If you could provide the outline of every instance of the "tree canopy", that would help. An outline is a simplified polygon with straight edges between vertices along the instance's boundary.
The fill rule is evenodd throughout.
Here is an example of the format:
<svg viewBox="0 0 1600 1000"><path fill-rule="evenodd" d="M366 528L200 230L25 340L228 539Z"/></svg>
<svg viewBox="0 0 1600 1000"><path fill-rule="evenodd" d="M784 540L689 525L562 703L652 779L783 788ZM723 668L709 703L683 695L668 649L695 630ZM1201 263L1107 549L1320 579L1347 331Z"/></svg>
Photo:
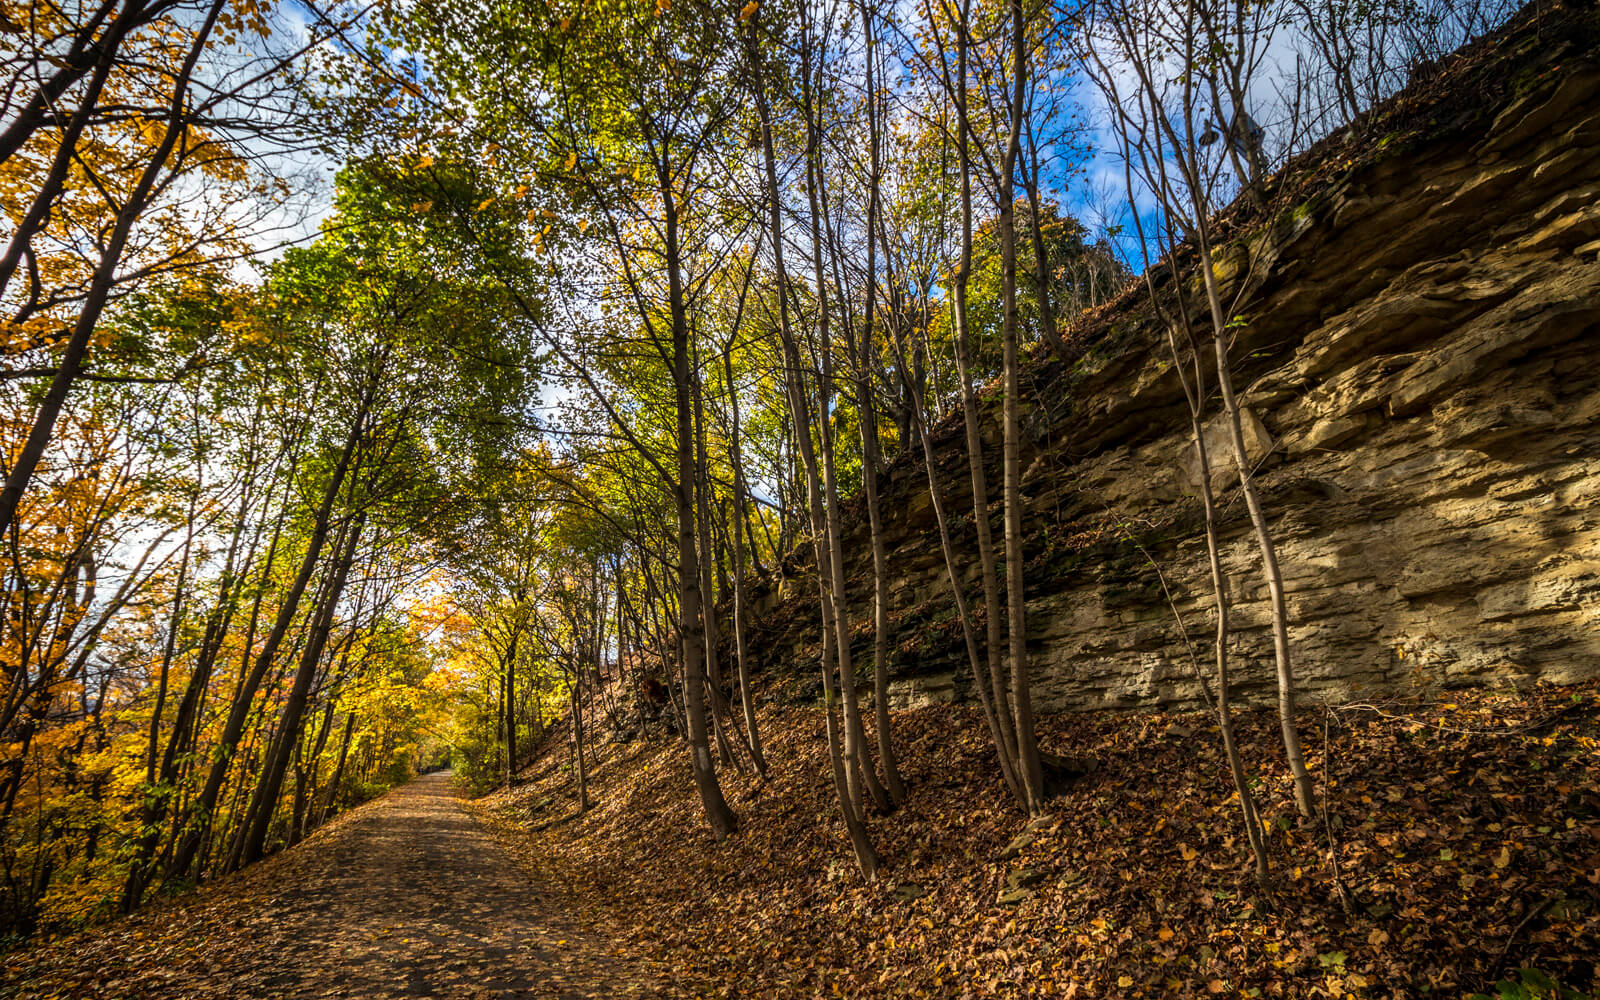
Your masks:
<svg viewBox="0 0 1600 1000"><path fill-rule="evenodd" d="M879 479L892 462L924 465L951 604L1000 783L1023 813L1042 813L1046 775L1033 734L1023 570L1033 545L1023 478L1030 363L1063 358L1079 319L1191 251L1205 259L1205 314L1164 318L1202 452L1209 414L1238 420L1229 344L1237 326L1208 219L1237 197L1265 207L1270 176L1294 154L1394 91L1408 67L1482 31L1506 11L1411 0L1370 4L919 1L521 0L284 4L254 0L101 0L69 6L0 3L10 53L0 64L0 188L10 229L0 261L0 453L6 482L0 495L0 936L67 927L246 865L419 770L450 766L475 789L511 782L531 749L564 725L579 807L597 719L613 734L681 737L710 830L720 840L740 827L724 784L768 769L749 627L754 594L803 589L815 612L818 690L840 818L863 877L878 873L872 830L907 799L888 705L890 554ZM1280 572L1240 432L1213 458L1238 465L1276 615L1283 746L1307 817L1315 787L1300 760ZM1220 734L1227 743L1227 580L1215 576ZM1234 767L1234 793L1260 878L1267 867L1247 774ZM846 579L846 548L872 547L871 580ZM972 505L956 510L938 476L961 476ZM961 459L937 469L935 442Z"/></svg>

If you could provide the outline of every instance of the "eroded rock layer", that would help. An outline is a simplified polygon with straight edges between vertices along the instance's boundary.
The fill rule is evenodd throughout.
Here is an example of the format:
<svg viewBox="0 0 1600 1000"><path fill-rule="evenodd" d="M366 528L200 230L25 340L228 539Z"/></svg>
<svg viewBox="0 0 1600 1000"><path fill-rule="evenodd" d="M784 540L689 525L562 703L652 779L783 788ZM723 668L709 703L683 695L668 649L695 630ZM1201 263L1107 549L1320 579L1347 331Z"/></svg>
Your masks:
<svg viewBox="0 0 1600 1000"><path fill-rule="evenodd" d="M1286 579L1295 670L1308 698L1343 701L1408 687L1576 681L1600 675L1600 128L1600 76L1593 9L1555 9L1467 52L1394 101L1362 131L1333 137L1280 178L1269 217L1242 207L1217 265L1245 320L1233 349L1264 501ZM1190 705L1200 698L1195 668L1209 664L1212 612L1187 410L1147 294L1141 287L1075 330L1073 358L1040 360L1027 370L1028 639L1037 704L1046 711ZM967 671L921 464L904 455L883 476L896 623L894 700L903 704L964 697ZM1237 695L1260 702L1275 693L1266 588L1236 479L1218 470L1227 573L1234 598ZM815 674L815 582L801 572L759 596L756 629L766 665L803 679ZM938 472L949 511L965 516L964 551L972 552L965 452L955 425L939 428ZM870 550L860 516L849 540L858 665L870 668ZM1201 314L1193 261L1157 291ZM985 418L991 462L999 459L998 407Z"/></svg>

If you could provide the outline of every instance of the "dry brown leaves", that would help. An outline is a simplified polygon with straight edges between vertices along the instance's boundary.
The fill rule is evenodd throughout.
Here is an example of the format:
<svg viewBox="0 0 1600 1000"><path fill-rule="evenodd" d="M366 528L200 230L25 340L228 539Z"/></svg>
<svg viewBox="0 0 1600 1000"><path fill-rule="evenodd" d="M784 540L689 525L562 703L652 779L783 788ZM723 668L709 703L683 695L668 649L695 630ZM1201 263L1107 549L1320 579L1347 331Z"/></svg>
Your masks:
<svg viewBox="0 0 1600 1000"><path fill-rule="evenodd" d="M1051 802L1051 817L1017 859L997 858L1025 821L1003 798L981 721L972 710L940 708L898 715L894 725L912 795L906 807L871 824L887 868L877 885L863 885L850 860L826 771L819 715L803 708L768 711L762 719L774 768L768 784L724 777L743 829L725 844L712 844L689 778L686 753L677 742L606 747L590 778L597 809L574 816L564 745L547 750L518 789L482 804L547 877L627 929L628 944L668 969L660 989L681 996L848 997L1196 996L1371 997L1455 996L1485 986L1496 970L1534 964L1583 989L1591 986L1600 949L1600 720L1599 686L1513 696L1467 692L1448 704L1392 704L1303 715L1302 733L1335 833L1296 821L1272 716L1254 712L1241 720L1240 734L1270 833L1274 880L1270 901L1257 895L1214 726L1204 715L1057 717L1041 726L1045 748L1094 756L1101 770ZM1019 906L998 903L1008 874L1024 867L1042 879ZM1335 849L1355 906L1347 915L1333 891L1329 849Z"/></svg>

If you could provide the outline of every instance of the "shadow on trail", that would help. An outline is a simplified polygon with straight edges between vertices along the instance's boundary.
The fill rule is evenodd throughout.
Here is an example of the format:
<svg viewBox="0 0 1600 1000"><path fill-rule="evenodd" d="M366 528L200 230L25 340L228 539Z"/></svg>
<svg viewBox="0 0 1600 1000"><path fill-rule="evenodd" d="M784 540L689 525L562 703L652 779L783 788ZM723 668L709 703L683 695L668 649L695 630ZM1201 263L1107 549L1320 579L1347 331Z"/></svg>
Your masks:
<svg viewBox="0 0 1600 1000"><path fill-rule="evenodd" d="M21 991L7 994L0 975L0 994L24 999L70 996L77 1000L221 1000L330 997L377 1000L621 997L649 991L637 964L583 924L576 905L531 878L498 841L478 825L455 793L447 771L423 776L352 812L297 846L199 892L39 952L8 970Z"/></svg>

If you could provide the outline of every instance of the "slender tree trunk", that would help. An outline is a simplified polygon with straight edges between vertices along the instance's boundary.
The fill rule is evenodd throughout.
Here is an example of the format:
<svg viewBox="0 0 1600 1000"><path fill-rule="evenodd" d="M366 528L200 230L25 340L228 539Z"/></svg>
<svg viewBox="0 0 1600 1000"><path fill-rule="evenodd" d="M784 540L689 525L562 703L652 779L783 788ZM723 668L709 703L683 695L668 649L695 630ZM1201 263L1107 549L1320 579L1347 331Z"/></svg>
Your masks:
<svg viewBox="0 0 1600 1000"><path fill-rule="evenodd" d="M317 821L318 826L326 823L336 806L339 791L345 769L352 740L356 718L354 711L347 714L340 752L326 791L324 802Z"/></svg>
<svg viewBox="0 0 1600 1000"><path fill-rule="evenodd" d="M1210 463L1204 439L1204 426L1197 414L1192 421L1202 482L1201 491L1205 519L1208 556L1216 607L1215 656L1218 687L1216 708L1225 755L1240 804L1242 819L1256 868L1256 881L1264 889L1270 871L1263 833L1236 740L1231 710L1231 677L1227 643L1231 634L1230 617L1230 600L1220 558L1214 499L1210 485Z"/></svg>
<svg viewBox="0 0 1600 1000"><path fill-rule="evenodd" d="M703 390L700 380L696 375L693 393L695 416L697 535L700 557L700 575L704 630L706 638L706 675L710 693L712 730L721 763L730 765L734 758L731 744L726 731L729 721L725 712L726 702L720 663L720 624L717 613L717 594L713 580L715 557L711 535L712 506L710 500L708 457L705 439L705 416L703 402Z"/></svg>
<svg viewBox="0 0 1600 1000"><path fill-rule="evenodd" d="M1217 375L1235 466L1254 530L1271 601L1274 648L1279 695L1278 712L1286 758L1293 776L1295 797L1301 817L1309 819L1316 813L1314 785L1305 764L1294 717L1296 694L1287 629L1287 612L1283 581L1270 528L1254 485L1253 474L1243 432L1241 410L1234 391L1229 354L1230 334L1213 267L1209 239L1201 242L1201 268L1212 321Z"/></svg>
<svg viewBox="0 0 1600 1000"><path fill-rule="evenodd" d="M365 518L363 513L358 515L350 529L345 551L335 570L332 582L309 636L280 719L277 745L267 759L251 810L252 821L238 860L238 867L262 858L288 761L293 751L311 684L316 674L332 625L333 618L354 560Z"/></svg>
<svg viewBox="0 0 1600 1000"><path fill-rule="evenodd" d="M176 648L186 594L194 527L194 502L188 510L189 526L181 552L179 573L174 590L171 612L158 675L157 692L147 735L144 798L139 817L143 831L136 842L134 858L125 881L121 905L122 913L129 913L138 906L151 873L151 860L160 842L162 821L173 790L165 779L158 783L157 777L170 778L164 766L158 767L161 724L168 690L170 669ZM186 728L185 721L180 718L171 737L172 742L178 742Z"/></svg>
<svg viewBox="0 0 1600 1000"><path fill-rule="evenodd" d="M1008 694L1014 727L1017 764L1028 812L1038 816L1044 809L1043 775L1035 735L1026 645L1023 534L1023 499L1021 493L1020 369L1016 291L1017 268L1013 178L1019 154L1027 75L1025 23L1022 0L1010 0L1012 23L1012 90L1010 131L1002 163L998 225L1002 254L1002 337L1004 393L1003 406L1003 472L1004 528L1010 673Z"/></svg>
<svg viewBox="0 0 1600 1000"><path fill-rule="evenodd" d="M714 835L719 841L737 830L737 819L726 803L711 756L706 728L705 691L705 660L708 637L704 631L699 562L696 549L695 512L696 466L689 337L679 252L678 211L670 176L661 177L665 205L665 235L673 349L673 373L676 401L677 443L677 480L675 486L678 528L679 584L679 628L684 659L684 688L686 729L691 751L693 776Z"/></svg>
<svg viewBox="0 0 1600 1000"><path fill-rule="evenodd" d="M1028 159L1023 175L1025 190L1029 200L1031 220L1030 233L1036 285L1035 294L1039 315L1041 337L1057 357L1065 358L1065 346L1057 329L1050 287L1052 271L1042 231L1043 204L1039 191L1039 167L1037 151L1030 138Z"/></svg>
<svg viewBox="0 0 1600 1000"><path fill-rule="evenodd" d="M1029 782L1018 757L1013 708L1007 696L1003 662L1000 586L988 510L989 502L979 408L971 367L972 349L967 311L967 288L971 269L973 236L972 176L967 95L967 60L970 4L964 0L957 32L958 70L955 90L960 121L957 148L960 177L960 257L952 283L952 310L956 332L956 359L960 385L981 579L985 605L985 651L988 676L974 676L975 684L989 686L989 696L993 700L1000 739L997 749L1004 761L1003 769L1011 775L1020 806L1030 809Z"/></svg>
<svg viewBox="0 0 1600 1000"><path fill-rule="evenodd" d="M504 775L505 787L510 788L514 780L517 755L516 715L515 706L515 667L520 636L520 628L514 619L505 659L502 684L505 695L505 706L503 719L506 753L506 765Z"/></svg>
<svg viewBox="0 0 1600 1000"><path fill-rule="evenodd" d="M326 542L334 505L342 489L358 442L363 432L369 398L365 396L359 405L340 455L314 517L311 535L297 574L284 597L271 630L251 669L242 681L236 693L221 735L209 775L195 806L195 814L201 818L201 825L185 838L175 855L172 870L176 875L187 871L200 845L204 827L208 825L231 764L234 751L243 732L257 691L289 630ZM269 557L265 573L270 575L271 561Z"/></svg>
<svg viewBox="0 0 1600 1000"><path fill-rule="evenodd" d="M188 751L198 745L204 717L205 700L210 690L214 670L235 615L242 576L249 573L252 558L247 554L242 573L235 566L243 537L251 499L250 488L253 478L247 477L218 585L216 603L208 617L194 666L177 709L172 734L167 743L158 775L158 783L188 789L197 758ZM177 804L169 841L164 850L167 876L171 875L171 859L183 830L183 819L192 807L186 791L185 798ZM135 887L132 905L137 906L142 889ZM137 861L130 869L130 881L139 867ZM158 823L163 817L158 814L151 818ZM166 800L160 800L165 812ZM146 851L153 853L153 844Z"/></svg>
<svg viewBox="0 0 1600 1000"><path fill-rule="evenodd" d="M295 776L292 804L288 829L287 846L295 846L300 842L302 825L307 809L307 787L309 775L304 753L303 740L297 740L291 768Z"/></svg>
<svg viewBox="0 0 1600 1000"><path fill-rule="evenodd" d="M969 666L974 676L974 685L995 749L1003 780L1010 792L1021 802L1023 793L1014 764L1004 750L1003 736L998 717L1004 706L997 705L989 686L983 682L984 659L977 640L976 629L963 587L961 563L956 554L940 488L936 476L937 463L926 421L919 407L911 411L911 420L922 450L924 468L928 479L930 498L939 532L946 573L962 630Z"/></svg>
<svg viewBox="0 0 1600 1000"><path fill-rule="evenodd" d="M581 696L583 664L578 661L575 665L574 678L570 692L571 731L573 740L575 776L579 809L580 813L587 812L591 807L587 787L587 777L584 750L584 730L582 718L582 700Z"/></svg>
<svg viewBox="0 0 1600 1000"><path fill-rule="evenodd" d="M856 808L864 811L864 793L871 795L881 808L890 808L890 796L877 780L876 770L867 749L855 680L850 637L853 621L849 608L840 521L833 425L833 372L829 297L823 259L827 211L823 187L822 126L819 109L812 109L811 86L802 84L802 98L808 121L807 190L813 236L812 263L818 298L816 332L820 370L817 374L818 407L816 417L823 496L823 525L831 570L829 581L835 624L847 783ZM802 59L809 67L810 59L803 54Z"/></svg>
<svg viewBox="0 0 1600 1000"><path fill-rule="evenodd" d="M734 563L733 600L735 647L741 702L753 765L760 776L766 776L766 762L762 750L748 662L745 620L746 609L745 586L746 575L745 540L746 499L740 436L741 432L738 392L734 382L730 344L722 356L731 405L731 457L734 468Z"/></svg>
<svg viewBox="0 0 1600 1000"><path fill-rule="evenodd" d="M837 696L833 681L833 672L838 653L834 648L836 631L833 626L831 604L827 599L827 587L819 565L818 582L822 608L822 638L821 665L825 735L832 779L851 846L864 879L869 882L875 880L881 863L867 831L859 800L852 799L848 769L853 764L841 744L839 719L835 707ZM824 563L827 559L820 542L817 546Z"/></svg>
<svg viewBox="0 0 1600 1000"><path fill-rule="evenodd" d="M496 768L501 774L503 782L509 787L510 767L506 753L507 748L506 733L506 720L508 716L508 694L504 680L504 672L500 670L498 682L493 684L495 698L494 733L493 740ZM490 681L486 680L486 695Z"/></svg>
<svg viewBox="0 0 1600 1000"><path fill-rule="evenodd" d="M1241 817L1255 866L1256 885L1265 890L1270 870L1264 835L1236 739L1231 709L1231 675L1228 645L1231 634L1230 611L1231 601L1221 560L1215 498L1211 483L1211 460L1204 432L1204 400L1208 397L1199 343L1180 293L1176 301L1177 317L1168 314L1156 292L1152 268L1145 273L1146 288L1165 328L1169 349L1188 404L1199 474L1199 492L1203 509L1208 560L1215 603L1214 651L1218 692L1215 707L1225 756L1240 805ZM1173 326L1181 324L1190 352L1192 376L1184 377L1185 362ZM1141 221L1134 219L1141 245L1145 245L1145 235ZM1168 260L1176 260L1175 247L1169 247ZM1127 187L1132 190L1131 175Z"/></svg>
<svg viewBox="0 0 1600 1000"><path fill-rule="evenodd" d="M874 880L880 861L866 833L859 796L851 788L850 769L858 763L841 744L835 715L832 673L838 660L837 639L834 617L832 573L821 487L811 437L809 408L801 381L801 361L791 325L788 308L788 280L783 259L783 238L770 113L763 80L758 16L751 18L748 48L752 65L753 91L757 103L766 178L766 196L778 288L780 331L785 385L796 456L803 469L821 609L822 641L821 671L823 680L825 725L830 763L837 797L848 836L864 878ZM809 75L809 48L804 58Z"/></svg>
<svg viewBox="0 0 1600 1000"><path fill-rule="evenodd" d="M861 339L852 359L860 418L863 490L868 514L872 553L874 592L874 641L873 652L874 712L883 782L894 805L904 802L907 793L898 766L889 712L888 654L889 650L887 557L877 482L880 466L877 409L874 401L870 358L874 349L874 313L877 295L876 256L880 185L880 164L878 104L875 82L875 41L868 3L864 0L859 4L866 46L866 83L870 165L868 183L866 288Z"/></svg>

